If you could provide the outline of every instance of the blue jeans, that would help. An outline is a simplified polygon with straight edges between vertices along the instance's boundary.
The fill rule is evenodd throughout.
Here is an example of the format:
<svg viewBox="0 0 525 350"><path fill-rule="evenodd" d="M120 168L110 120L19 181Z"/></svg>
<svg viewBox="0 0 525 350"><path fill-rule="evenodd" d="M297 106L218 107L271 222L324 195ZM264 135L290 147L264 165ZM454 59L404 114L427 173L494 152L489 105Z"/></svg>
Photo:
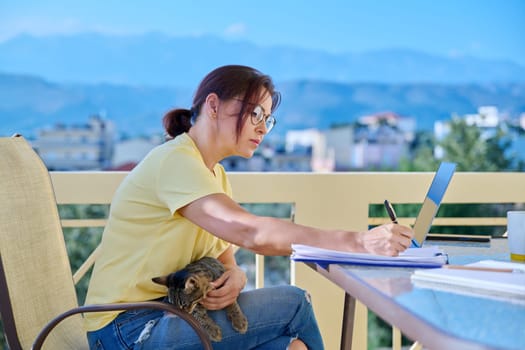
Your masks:
<svg viewBox="0 0 525 350"><path fill-rule="evenodd" d="M223 336L222 341L212 343L214 349L269 350L285 350L293 339L297 338L303 341L310 350L320 350L324 349L323 343L311 304L309 295L304 290L291 286L274 287L258 289L241 293L238 299L238 303L248 319L248 331L244 334L240 334L233 329L223 310L215 311L208 311L211 318L221 327ZM199 339L193 330L185 321L174 315L154 310L133 310L121 314L109 324L102 329L88 333L88 338L91 350L99 349L112 350L142 350L153 349L157 350L170 349L200 350L202 347Z"/></svg>

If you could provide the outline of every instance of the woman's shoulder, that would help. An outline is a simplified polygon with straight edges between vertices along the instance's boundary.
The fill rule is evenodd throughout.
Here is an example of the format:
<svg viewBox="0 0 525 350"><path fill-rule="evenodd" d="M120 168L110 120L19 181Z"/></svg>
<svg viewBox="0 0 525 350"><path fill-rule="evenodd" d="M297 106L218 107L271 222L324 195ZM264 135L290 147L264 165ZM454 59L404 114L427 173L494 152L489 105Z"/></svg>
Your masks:
<svg viewBox="0 0 525 350"><path fill-rule="evenodd" d="M146 158L152 158L163 159L167 158L176 157L180 155L185 156L198 156L197 150L192 141L186 134L182 134L173 139L167 141L162 144L157 146L150 152Z"/></svg>

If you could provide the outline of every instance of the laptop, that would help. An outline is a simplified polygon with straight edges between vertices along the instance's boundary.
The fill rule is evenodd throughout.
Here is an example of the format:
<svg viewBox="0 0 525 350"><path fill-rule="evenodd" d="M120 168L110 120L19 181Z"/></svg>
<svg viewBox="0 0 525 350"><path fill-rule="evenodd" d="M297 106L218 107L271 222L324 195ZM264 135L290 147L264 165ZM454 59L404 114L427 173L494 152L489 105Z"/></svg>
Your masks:
<svg viewBox="0 0 525 350"><path fill-rule="evenodd" d="M454 163L442 162L435 174L430 187L426 195L413 227L414 235L414 240L420 245L425 241L441 203L457 165Z"/></svg>

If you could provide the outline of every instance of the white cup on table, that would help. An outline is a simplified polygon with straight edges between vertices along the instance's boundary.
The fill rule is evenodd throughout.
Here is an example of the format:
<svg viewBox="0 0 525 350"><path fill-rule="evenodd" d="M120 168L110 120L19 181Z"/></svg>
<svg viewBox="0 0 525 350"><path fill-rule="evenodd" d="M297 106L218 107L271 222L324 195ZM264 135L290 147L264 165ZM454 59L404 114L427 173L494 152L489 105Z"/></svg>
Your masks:
<svg viewBox="0 0 525 350"><path fill-rule="evenodd" d="M521 262L525 262L525 211L507 211L507 232L509 248L511 260Z"/></svg>

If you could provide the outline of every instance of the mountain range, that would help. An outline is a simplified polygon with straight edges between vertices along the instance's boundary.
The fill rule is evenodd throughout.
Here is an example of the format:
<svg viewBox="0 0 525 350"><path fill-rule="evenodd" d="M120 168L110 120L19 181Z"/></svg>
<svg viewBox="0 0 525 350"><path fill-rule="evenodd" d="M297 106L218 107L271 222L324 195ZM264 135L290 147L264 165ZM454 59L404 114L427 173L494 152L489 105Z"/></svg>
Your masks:
<svg viewBox="0 0 525 350"><path fill-rule="evenodd" d="M113 36L91 33L68 35L37 36L21 35L0 43L0 68L5 73L33 74L56 82L99 83L103 82L136 85L194 87L209 70L221 65L236 63L250 65L270 75L278 82L302 79L344 82L420 83L424 82L443 83L525 82L525 67L509 61L492 61L463 56L445 57L407 49L389 49L358 53L332 53L316 50L308 50L291 47L264 47L242 41L230 41L211 36L179 37L156 33L129 36Z"/></svg>
<svg viewBox="0 0 525 350"><path fill-rule="evenodd" d="M282 92L283 101L276 114L278 122L275 133L284 133L287 129L326 128L331 125L351 122L363 115L388 111L416 119L418 129L430 130L435 120L448 119L453 114L474 114L481 105L493 105L513 117L525 112L525 68L514 63L487 61L471 58L445 58L407 50L388 50L357 54L336 54L285 47L259 47L250 43L226 41L211 37L179 38L153 33L128 37L111 37L94 34L42 37L20 36L0 44L0 136L19 132L31 135L36 128L57 123L70 124L84 123L89 115L100 114L115 121L120 132L131 135L161 132L161 117L169 109L175 107L189 107L194 89L202 77L215 66L234 63L251 65L273 76L278 89Z"/></svg>
<svg viewBox="0 0 525 350"><path fill-rule="evenodd" d="M477 112L478 107L486 105L496 106L502 112L514 118L525 111L525 83L459 84L450 85L440 84L417 84L339 83L311 80L297 80L277 85L283 96L282 104L276 112L277 126L273 134L282 134L290 129L318 128L323 129L335 124L351 123L361 116L381 112L392 111L402 116L415 118L418 130L430 130L436 120L447 120L454 114L463 115ZM38 77L0 74L0 135L5 136L18 132L30 136L38 128L55 124L84 124L90 115L97 114L115 121L119 132L131 136L161 133L161 118L167 110L176 107L188 108L191 103L192 89L172 87L141 87L111 84L62 84L50 82Z"/></svg>

